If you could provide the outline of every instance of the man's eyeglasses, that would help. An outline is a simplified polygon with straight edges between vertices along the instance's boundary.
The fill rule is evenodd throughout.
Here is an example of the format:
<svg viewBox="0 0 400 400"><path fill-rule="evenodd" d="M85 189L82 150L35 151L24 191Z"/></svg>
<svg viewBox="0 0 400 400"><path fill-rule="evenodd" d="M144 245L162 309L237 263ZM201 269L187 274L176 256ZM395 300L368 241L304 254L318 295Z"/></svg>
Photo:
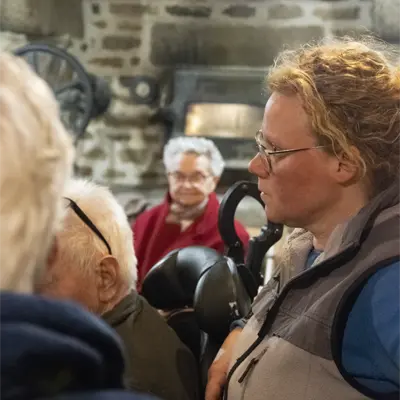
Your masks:
<svg viewBox="0 0 400 400"><path fill-rule="evenodd" d="M172 179L174 181L179 184L182 184L187 181L191 184L195 185L205 183L206 179L210 177L210 175L205 175L199 172L197 172L191 175L185 175L178 171L174 171L176 172L171 172L168 174Z"/></svg>
<svg viewBox="0 0 400 400"><path fill-rule="evenodd" d="M329 147L322 145L317 146L300 148L281 150L269 150L261 143L262 133L260 129L256 134L255 139L258 151L262 159L266 161L268 165L269 171L272 171L272 165L271 158L274 156L284 155L288 155L294 153L314 149L319 149Z"/></svg>
<svg viewBox="0 0 400 400"><path fill-rule="evenodd" d="M90 219L84 212L77 204L76 202L69 198L65 197L64 198L68 203L67 202L67 207L71 207L72 209L81 220L93 231L96 235L106 246L110 255L112 255L111 247L105 238L100 231Z"/></svg>

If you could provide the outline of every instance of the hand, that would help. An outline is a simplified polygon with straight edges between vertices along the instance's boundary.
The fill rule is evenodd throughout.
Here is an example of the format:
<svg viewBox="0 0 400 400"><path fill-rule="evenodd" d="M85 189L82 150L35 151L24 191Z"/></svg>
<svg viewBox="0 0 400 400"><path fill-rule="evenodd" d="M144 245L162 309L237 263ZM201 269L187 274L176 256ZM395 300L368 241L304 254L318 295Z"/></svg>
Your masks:
<svg viewBox="0 0 400 400"><path fill-rule="evenodd" d="M236 329L229 334L208 371L208 379L205 396L205 400L220 400L223 392L223 388L226 383L228 371L232 356L233 352L234 345L241 330L242 329Z"/></svg>

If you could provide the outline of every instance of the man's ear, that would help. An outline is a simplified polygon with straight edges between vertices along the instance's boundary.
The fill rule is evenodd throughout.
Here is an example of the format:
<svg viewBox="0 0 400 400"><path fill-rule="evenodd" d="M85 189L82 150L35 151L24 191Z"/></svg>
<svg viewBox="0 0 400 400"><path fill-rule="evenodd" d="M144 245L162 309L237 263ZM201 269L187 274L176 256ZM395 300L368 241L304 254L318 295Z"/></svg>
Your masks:
<svg viewBox="0 0 400 400"><path fill-rule="evenodd" d="M99 300L104 303L108 303L114 299L116 295L117 296L121 286L120 273L120 267L118 261L111 255L104 256L98 265L97 272L97 281L99 296Z"/></svg>

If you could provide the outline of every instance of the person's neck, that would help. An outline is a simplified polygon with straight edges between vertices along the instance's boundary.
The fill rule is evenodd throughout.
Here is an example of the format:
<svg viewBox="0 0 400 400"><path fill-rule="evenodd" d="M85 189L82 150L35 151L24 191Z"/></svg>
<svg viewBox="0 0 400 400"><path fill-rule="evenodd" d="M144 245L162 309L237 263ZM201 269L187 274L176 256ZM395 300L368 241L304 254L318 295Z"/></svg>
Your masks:
<svg viewBox="0 0 400 400"><path fill-rule="evenodd" d="M124 287L124 289L119 292L119 294L114 297L107 303L106 304L102 304L99 308L95 313L101 316L110 311L114 309L125 297L131 293L131 290L126 287Z"/></svg>
<svg viewBox="0 0 400 400"><path fill-rule="evenodd" d="M344 196L336 203L334 208L330 208L322 217L316 218L315 222L306 227L305 228L313 234L313 245L314 249L323 251L332 233L337 226L346 222L352 218L367 204L368 200L366 196L362 193L353 191L346 196Z"/></svg>
<svg viewBox="0 0 400 400"><path fill-rule="evenodd" d="M169 213L167 220L169 222L181 223L183 221L192 221L194 220L204 213L205 210L208 203L208 197L204 201L199 204L193 205L185 205L175 202L171 203Z"/></svg>
<svg viewBox="0 0 400 400"><path fill-rule="evenodd" d="M193 211L200 212L200 213L204 211L207 205L208 201L208 197L201 202L202 203L191 205L187 205L173 202L174 205L184 212L186 212L190 213Z"/></svg>

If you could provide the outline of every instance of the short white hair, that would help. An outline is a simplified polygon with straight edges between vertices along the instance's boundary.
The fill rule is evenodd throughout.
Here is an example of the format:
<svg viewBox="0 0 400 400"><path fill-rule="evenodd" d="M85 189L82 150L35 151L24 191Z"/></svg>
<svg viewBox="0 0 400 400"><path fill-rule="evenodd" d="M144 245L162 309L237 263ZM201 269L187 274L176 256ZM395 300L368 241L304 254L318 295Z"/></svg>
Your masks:
<svg viewBox="0 0 400 400"><path fill-rule="evenodd" d="M5 52L0 54L0 219L0 281L1 289L23 292L32 292L36 274L43 272L49 250L62 218L62 201L61 197L66 181L70 178L73 156L73 148L71 139L60 120L58 105L51 90L43 79L37 76L24 60Z"/></svg>
<svg viewBox="0 0 400 400"><path fill-rule="evenodd" d="M225 164L222 155L216 146L213 141L199 137L177 137L168 141L164 149L163 161L167 172L172 172L178 156L189 153L206 156L210 161L211 172L216 177L220 177L223 172Z"/></svg>
<svg viewBox="0 0 400 400"><path fill-rule="evenodd" d="M134 250L132 229L129 224L126 214L121 206L108 188L83 179L72 179L67 186L63 196L76 202L77 204L99 230L108 243L114 256L119 264L122 276L129 289L135 289L137 278L137 261ZM81 268L82 272L90 275L99 255L105 253L106 247L102 240L76 215L72 208L68 207L65 213L63 229L59 234L59 251L60 263L74 267Z"/></svg>

